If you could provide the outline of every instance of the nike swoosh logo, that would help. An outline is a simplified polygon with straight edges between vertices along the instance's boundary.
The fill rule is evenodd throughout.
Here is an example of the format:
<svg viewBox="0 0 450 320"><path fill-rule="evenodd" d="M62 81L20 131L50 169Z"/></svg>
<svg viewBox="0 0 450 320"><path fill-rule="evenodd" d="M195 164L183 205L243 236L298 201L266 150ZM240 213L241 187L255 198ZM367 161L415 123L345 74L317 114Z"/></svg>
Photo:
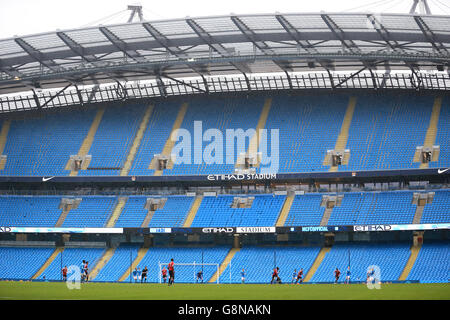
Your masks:
<svg viewBox="0 0 450 320"><path fill-rule="evenodd" d="M48 178L42 177L42 181L45 182L50 180L54 178L54 176Z"/></svg>
<svg viewBox="0 0 450 320"><path fill-rule="evenodd" d="M448 168L443 170L439 169L438 170L438 174L440 174L445 172L449 170L450 168Z"/></svg>

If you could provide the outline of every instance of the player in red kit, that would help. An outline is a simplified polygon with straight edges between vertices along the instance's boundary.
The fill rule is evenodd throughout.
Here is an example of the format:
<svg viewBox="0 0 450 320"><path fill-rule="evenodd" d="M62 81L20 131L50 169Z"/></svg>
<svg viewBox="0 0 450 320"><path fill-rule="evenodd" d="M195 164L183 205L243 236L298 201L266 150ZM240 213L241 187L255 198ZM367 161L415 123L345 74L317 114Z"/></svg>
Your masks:
<svg viewBox="0 0 450 320"><path fill-rule="evenodd" d="M304 282L303 281L303 270L302 267L298 273L296 281L296 284Z"/></svg>
<svg viewBox="0 0 450 320"><path fill-rule="evenodd" d="M163 282L166 283L167 277L167 269L164 267L163 266L162 272Z"/></svg>
<svg viewBox="0 0 450 320"><path fill-rule="evenodd" d="M65 266L62 270L63 281L67 281L67 266Z"/></svg>
<svg viewBox="0 0 450 320"><path fill-rule="evenodd" d="M172 257L171 261L168 266L169 274L169 280L168 285L172 285L174 282L174 264L173 259Z"/></svg>
<svg viewBox="0 0 450 320"><path fill-rule="evenodd" d="M335 271L334 270L335 278L335 283L337 283L339 279L341 273L339 269L337 267Z"/></svg>
<svg viewBox="0 0 450 320"><path fill-rule="evenodd" d="M275 283L279 282L280 278L279 277L279 268L277 267L275 268L274 268L271 281L271 283L272 285L275 279Z"/></svg>

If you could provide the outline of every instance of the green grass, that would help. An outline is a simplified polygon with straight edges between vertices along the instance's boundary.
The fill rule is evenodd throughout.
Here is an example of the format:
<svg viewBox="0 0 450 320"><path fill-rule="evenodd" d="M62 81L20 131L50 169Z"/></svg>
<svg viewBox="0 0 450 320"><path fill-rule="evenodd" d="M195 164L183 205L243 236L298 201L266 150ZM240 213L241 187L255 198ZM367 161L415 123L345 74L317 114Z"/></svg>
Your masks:
<svg viewBox="0 0 450 320"><path fill-rule="evenodd" d="M128 299L171 300L278 300L329 299L356 300L360 299L375 300L387 299L392 300L437 300L450 300L450 284L382 284L379 290L374 289L370 290L364 285L360 284L346 285L342 284L292 285L287 284L283 285L221 284L176 284L171 287L160 284L99 283L93 283L81 284L81 290L69 290L64 283L24 282L13 282L0 282L0 300L8 299L19 300L39 299L46 300L77 299L89 300L93 299L124 300Z"/></svg>

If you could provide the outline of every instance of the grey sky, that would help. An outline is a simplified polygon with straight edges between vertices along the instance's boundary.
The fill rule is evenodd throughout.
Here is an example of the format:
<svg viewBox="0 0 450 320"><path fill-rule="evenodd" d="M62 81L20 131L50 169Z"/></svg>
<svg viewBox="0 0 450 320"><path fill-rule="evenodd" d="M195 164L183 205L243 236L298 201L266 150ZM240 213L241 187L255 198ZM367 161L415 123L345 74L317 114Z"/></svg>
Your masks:
<svg viewBox="0 0 450 320"><path fill-rule="evenodd" d="M66 29L77 28L89 25L119 23L126 22L129 15L125 10L128 4L141 4L144 8L144 18L151 20L216 15L256 13L293 12L317 12L321 11L338 12L346 11L355 12L362 11L407 13L413 0L258 0L162 0L142 0L138 2L131 0L0 0L0 38L7 38L16 35L23 35ZM450 14L450 0L428 0L433 14ZM114 15L108 19L102 19Z"/></svg>

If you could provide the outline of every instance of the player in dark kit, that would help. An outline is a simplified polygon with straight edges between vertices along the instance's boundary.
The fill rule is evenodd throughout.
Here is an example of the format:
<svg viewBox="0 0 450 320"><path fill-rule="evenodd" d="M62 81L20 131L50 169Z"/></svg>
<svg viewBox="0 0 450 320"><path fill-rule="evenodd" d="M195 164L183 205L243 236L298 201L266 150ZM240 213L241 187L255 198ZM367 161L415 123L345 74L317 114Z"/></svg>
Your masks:
<svg viewBox="0 0 450 320"><path fill-rule="evenodd" d="M298 273L297 275L296 284L304 282L303 281L303 269L301 268Z"/></svg>
<svg viewBox="0 0 450 320"><path fill-rule="evenodd" d="M148 270L146 265L145 267L142 271L141 283L144 282L144 278L146 283L147 281L147 276Z"/></svg>
<svg viewBox="0 0 450 320"><path fill-rule="evenodd" d="M166 283L167 277L167 269L164 267L163 266L162 273L163 282Z"/></svg>
<svg viewBox="0 0 450 320"><path fill-rule="evenodd" d="M65 266L62 270L63 281L67 281L67 273L68 269L67 271L67 266Z"/></svg>
<svg viewBox="0 0 450 320"><path fill-rule="evenodd" d="M85 276L85 282L88 282L89 280L89 272L88 261L86 261L84 270Z"/></svg>
<svg viewBox="0 0 450 320"><path fill-rule="evenodd" d="M168 266L169 274L169 280L168 285L172 285L174 282L174 262L172 257L171 261Z"/></svg>
<svg viewBox="0 0 450 320"><path fill-rule="evenodd" d="M271 285L272 284L274 283L275 280L275 283L279 283L281 282L281 280L279 276L279 268L277 267L275 268L274 268L271 281Z"/></svg>
<svg viewBox="0 0 450 320"><path fill-rule="evenodd" d="M334 272L335 278L335 283L338 283L339 278L341 273L339 269L337 267Z"/></svg>
<svg viewBox="0 0 450 320"><path fill-rule="evenodd" d="M203 271L199 271L197 274L196 282L198 283L200 280L202 284L203 282Z"/></svg>

